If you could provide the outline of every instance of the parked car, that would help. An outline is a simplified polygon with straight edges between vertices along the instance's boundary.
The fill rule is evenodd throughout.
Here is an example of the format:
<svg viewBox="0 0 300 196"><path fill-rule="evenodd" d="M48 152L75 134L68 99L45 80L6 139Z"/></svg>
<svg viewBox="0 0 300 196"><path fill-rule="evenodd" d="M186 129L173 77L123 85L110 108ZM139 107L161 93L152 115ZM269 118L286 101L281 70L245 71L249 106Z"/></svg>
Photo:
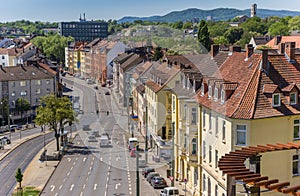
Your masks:
<svg viewBox="0 0 300 196"><path fill-rule="evenodd" d="M153 168L147 167L143 169L142 174L145 178L147 177L148 173L153 172L155 172L155 169Z"/></svg>
<svg viewBox="0 0 300 196"><path fill-rule="evenodd" d="M151 180L151 186L153 186L155 188L163 188L167 187L167 183L165 179L163 177L159 176L154 176Z"/></svg>
<svg viewBox="0 0 300 196"><path fill-rule="evenodd" d="M3 137L2 138L1 136L0 141L4 143L1 144L11 144L11 142L9 138L5 136Z"/></svg>
<svg viewBox="0 0 300 196"><path fill-rule="evenodd" d="M144 168L147 167L146 161L142 159L138 161L140 162L138 163L140 168Z"/></svg>
<svg viewBox="0 0 300 196"><path fill-rule="evenodd" d="M107 91L106 93L105 91L105 95L109 95L111 94Z"/></svg>
<svg viewBox="0 0 300 196"><path fill-rule="evenodd" d="M146 178L146 180L150 183L151 183L151 179L155 176L160 176L160 174L156 172L152 172L148 173L148 174Z"/></svg>
<svg viewBox="0 0 300 196"><path fill-rule="evenodd" d="M179 189L175 187L166 187L161 191L160 196L179 196Z"/></svg>

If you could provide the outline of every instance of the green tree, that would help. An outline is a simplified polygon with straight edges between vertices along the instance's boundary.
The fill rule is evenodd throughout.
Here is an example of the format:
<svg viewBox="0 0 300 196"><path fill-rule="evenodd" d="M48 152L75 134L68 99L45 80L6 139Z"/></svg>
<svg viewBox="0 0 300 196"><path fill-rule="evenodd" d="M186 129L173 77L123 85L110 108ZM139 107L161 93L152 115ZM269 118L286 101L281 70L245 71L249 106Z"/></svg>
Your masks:
<svg viewBox="0 0 300 196"><path fill-rule="evenodd" d="M224 34L229 27L228 22L220 21L215 21L217 22L211 21L206 24L208 24L209 34L210 32L210 37L214 38L220 36L224 36Z"/></svg>
<svg viewBox="0 0 300 196"><path fill-rule="evenodd" d="M41 106L38 107L37 111L37 115L35 121L36 124L40 126L49 126L55 132L55 136L57 144L57 151L59 151L59 138L61 133L63 133L63 129L65 125L77 120L75 117L75 113L73 109L72 108L72 104L70 100L66 97L57 97L53 94L49 95L47 95L41 98Z"/></svg>
<svg viewBox="0 0 300 196"><path fill-rule="evenodd" d="M223 36L219 36L215 38L214 37L213 42L216 44L229 44L228 40Z"/></svg>
<svg viewBox="0 0 300 196"><path fill-rule="evenodd" d="M189 21L188 21L184 23L182 29L192 29L193 27L193 23Z"/></svg>
<svg viewBox="0 0 300 196"><path fill-rule="evenodd" d="M207 23L203 20L202 19L199 25L197 38L199 43L205 47L209 52L210 49L210 35L208 30Z"/></svg>
<svg viewBox="0 0 300 196"><path fill-rule="evenodd" d="M23 175L21 171L21 168L18 168L16 172L15 177L16 180L19 184L19 188L22 188L22 185L21 184L23 179Z"/></svg>
<svg viewBox="0 0 300 196"><path fill-rule="evenodd" d="M268 31L268 27L266 23L262 21L262 19L258 17L252 17L254 18L249 18L246 22L242 23L241 27L242 27L244 32L256 32L263 35L267 33Z"/></svg>
<svg viewBox="0 0 300 196"><path fill-rule="evenodd" d="M284 22L275 22L277 23L273 23L269 28L269 35L271 36L284 35L288 35L290 34L288 25L284 24Z"/></svg>
<svg viewBox="0 0 300 196"><path fill-rule="evenodd" d="M153 61L157 61L163 57L162 48L160 47L156 47L154 51L154 53L152 59Z"/></svg>
<svg viewBox="0 0 300 196"><path fill-rule="evenodd" d="M234 44L236 42L241 39L242 36L244 31L243 30L242 28L234 27L235 28L230 28L225 32L224 37L228 40L230 44Z"/></svg>
<svg viewBox="0 0 300 196"><path fill-rule="evenodd" d="M292 30L300 30L300 16L296 16L292 18L291 18L288 23L289 23L288 26L289 24L289 29Z"/></svg>
<svg viewBox="0 0 300 196"><path fill-rule="evenodd" d="M16 101L15 106L15 110L16 108L17 112L21 114L21 119L22 117L24 112L27 112L31 108L30 104L28 100L23 98L18 98Z"/></svg>

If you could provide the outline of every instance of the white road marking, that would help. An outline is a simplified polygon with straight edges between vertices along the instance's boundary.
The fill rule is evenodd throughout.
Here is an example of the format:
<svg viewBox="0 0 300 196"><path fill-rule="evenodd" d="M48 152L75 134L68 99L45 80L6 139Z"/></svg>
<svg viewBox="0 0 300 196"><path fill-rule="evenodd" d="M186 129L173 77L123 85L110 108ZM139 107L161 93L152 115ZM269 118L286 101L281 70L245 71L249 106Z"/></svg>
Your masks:
<svg viewBox="0 0 300 196"><path fill-rule="evenodd" d="M132 193L130 190L129 194L131 195Z"/></svg>
<svg viewBox="0 0 300 196"><path fill-rule="evenodd" d="M55 196L58 196L58 193L56 193Z"/></svg>
<svg viewBox="0 0 300 196"><path fill-rule="evenodd" d="M83 189L85 189L86 185L85 183L83 186Z"/></svg>
<svg viewBox="0 0 300 196"><path fill-rule="evenodd" d="M127 184L129 185L130 188L131 186L131 184Z"/></svg>
<svg viewBox="0 0 300 196"><path fill-rule="evenodd" d="M116 158L116 161L119 161L120 159L120 157L118 155Z"/></svg>
<svg viewBox="0 0 300 196"><path fill-rule="evenodd" d="M118 183L115 185L115 189L119 189L117 188L122 184Z"/></svg>
<svg viewBox="0 0 300 196"><path fill-rule="evenodd" d="M108 188L108 184L106 184L106 190Z"/></svg>
<svg viewBox="0 0 300 196"><path fill-rule="evenodd" d="M75 163L77 162L73 162L73 165L77 164Z"/></svg>
<svg viewBox="0 0 300 196"><path fill-rule="evenodd" d="M69 157L67 159L69 163L71 160L71 158Z"/></svg>
<svg viewBox="0 0 300 196"><path fill-rule="evenodd" d="M94 190L98 189L97 188L97 184L94 184Z"/></svg>
<svg viewBox="0 0 300 196"><path fill-rule="evenodd" d="M81 192L80 195L81 196L83 195L83 192Z"/></svg>
<svg viewBox="0 0 300 196"><path fill-rule="evenodd" d="M104 195L106 196L107 195L107 191L106 190Z"/></svg>
<svg viewBox="0 0 300 196"><path fill-rule="evenodd" d="M83 160L84 163L86 161L86 157L84 157Z"/></svg>
<svg viewBox="0 0 300 196"><path fill-rule="evenodd" d="M72 166L70 170L74 169L73 168L73 166Z"/></svg>
<svg viewBox="0 0 300 196"><path fill-rule="evenodd" d="M92 160L91 164L92 166L94 162Z"/></svg>
<svg viewBox="0 0 300 196"><path fill-rule="evenodd" d="M68 177L70 174L70 172L68 172L67 175Z"/></svg>
<svg viewBox="0 0 300 196"><path fill-rule="evenodd" d="M63 185L60 185L59 190L61 190L62 186Z"/></svg>
<svg viewBox="0 0 300 196"><path fill-rule="evenodd" d="M91 165L89 169L92 170L92 166Z"/></svg>
<svg viewBox="0 0 300 196"><path fill-rule="evenodd" d="M95 157L93 157L92 159L94 162Z"/></svg>
<svg viewBox="0 0 300 196"><path fill-rule="evenodd" d="M66 180L66 178L64 178L63 182L67 181Z"/></svg>
<svg viewBox="0 0 300 196"><path fill-rule="evenodd" d="M55 187L55 185L51 185L50 188L51 186L51 192L54 191Z"/></svg>
<svg viewBox="0 0 300 196"><path fill-rule="evenodd" d="M132 190L130 186L129 189L130 192Z"/></svg>
<svg viewBox="0 0 300 196"><path fill-rule="evenodd" d="M70 191L72 191L74 186L74 184L72 184L70 188Z"/></svg>
<svg viewBox="0 0 300 196"><path fill-rule="evenodd" d="M100 159L101 163L103 160L103 158L101 156Z"/></svg>

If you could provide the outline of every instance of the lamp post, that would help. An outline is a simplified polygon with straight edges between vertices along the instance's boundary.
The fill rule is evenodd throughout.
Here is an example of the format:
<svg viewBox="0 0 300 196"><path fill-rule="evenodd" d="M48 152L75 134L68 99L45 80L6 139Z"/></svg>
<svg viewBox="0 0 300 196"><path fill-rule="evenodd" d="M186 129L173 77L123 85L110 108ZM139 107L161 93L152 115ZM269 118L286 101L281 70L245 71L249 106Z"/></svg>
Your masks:
<svg viewBox="0 0 300 196"><path fill-rule="evenodd" d="M146 134L145 149L145 162L148 163L148 109L146 104L145 111L145 122Z"/></svg>

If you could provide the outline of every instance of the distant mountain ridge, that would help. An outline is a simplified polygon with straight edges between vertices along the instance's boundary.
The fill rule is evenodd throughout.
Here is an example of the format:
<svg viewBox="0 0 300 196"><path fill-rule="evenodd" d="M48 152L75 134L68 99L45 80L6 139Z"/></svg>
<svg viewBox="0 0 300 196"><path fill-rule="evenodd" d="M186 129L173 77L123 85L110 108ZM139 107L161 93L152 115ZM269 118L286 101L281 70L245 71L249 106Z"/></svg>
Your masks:
<svg viewBox="0 0 300 196"><path fill-rule="evenodd" d="M133 22L136 20L148 21L157 22L168 22L185 21L190 20L196 17L197 18L206 20L207 16L212 16L214 20L228 20L240 15L245 15L250 16L250 9L240 10L232 8L220 8L209 10L203 10L195 8L191 8L186 10L178 11L174 11L162 16L158 16L140 17L136 17L126 16L118 20L118 23L129 22ZM285 17L286 16L295 16L300 15L300 12L297 11L281 10L257 9L257 16L263 18L265 18L271 16Z"/></svg>

